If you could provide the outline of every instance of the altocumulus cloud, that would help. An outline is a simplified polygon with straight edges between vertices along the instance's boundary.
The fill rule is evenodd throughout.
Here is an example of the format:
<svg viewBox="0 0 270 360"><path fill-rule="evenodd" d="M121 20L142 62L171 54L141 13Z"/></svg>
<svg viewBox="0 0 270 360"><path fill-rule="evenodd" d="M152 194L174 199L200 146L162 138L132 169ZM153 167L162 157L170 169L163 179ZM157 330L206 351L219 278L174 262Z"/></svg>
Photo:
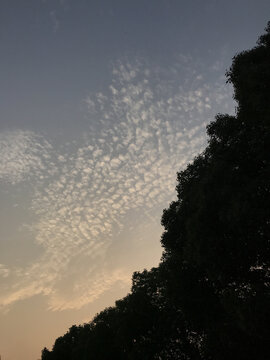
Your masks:
<svg viewBox="0 0 270 360"><path fill-rule="evenodd" d="M0 179L15 184L33 176L42 178L44 171L47 167L47 163L50 159L52 147L44 138L30 131L24 131L18 130L8 132L0 133L0 151L1 155L0 160Z"/></svg>
<svg viewBox="0 0 270 360"><path fill-rule="evenodd" d="M117 283L129 284L131 274L119 260L113 267L108 259L118 237L131 223L131 216L143 226L146 216L148 222L156 223L150 214L160 214L162 210L174 197L176 172L188 163L205 146L205 125L217 110L228 111L232 109L231 92L223 86L224 79L218 79L216 83L209 85L200 71L189 67L189 58L182 58L179 63L167 70L151 67L139 61L119 63L113 68L111 85L101 93L91 94L83 100L89 119L89 125L79 142L71 147L67 144L65 150L58 154L44 138L29 132L12 132L0 135L0 145L3 150L0 165L0 179L15 184L29 178L34 189L31 207L37 218L34 223L26 225L35 236L35 242L42 247L42 254L25 267L17 270L12 284L0 296L2 306L6 307L19 300L41 293L48 297L49 308L53 310L77 309L95 300ZM12 271L1 264L0 275L6 279Z"/></svg>

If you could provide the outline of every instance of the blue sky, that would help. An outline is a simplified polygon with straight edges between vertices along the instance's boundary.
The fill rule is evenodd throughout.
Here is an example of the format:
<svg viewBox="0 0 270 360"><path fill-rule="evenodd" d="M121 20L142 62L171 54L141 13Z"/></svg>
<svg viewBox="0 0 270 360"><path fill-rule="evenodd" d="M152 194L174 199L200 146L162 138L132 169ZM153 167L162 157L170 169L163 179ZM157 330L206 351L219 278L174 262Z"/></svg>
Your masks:
<svg viewBox="0 0 270 360"><path fill-rule="evenodd" d="M224 75L235 53L253 46L267 24L270 7L269 1L168 0L126 1L46 0L3 1L0 5L0 33L1 47L0 86L0 204L0 353L3 359L37 360L44 345L50 347L56 337L62 335L72 324L89 321L94 314L129 292L132 272L157 265L162 251L159 241L162 230L160 223L161 212L175 197L176 173L185 167L206 145L205 127L217 113L234 113L235 107L232 90Z"/></svg>

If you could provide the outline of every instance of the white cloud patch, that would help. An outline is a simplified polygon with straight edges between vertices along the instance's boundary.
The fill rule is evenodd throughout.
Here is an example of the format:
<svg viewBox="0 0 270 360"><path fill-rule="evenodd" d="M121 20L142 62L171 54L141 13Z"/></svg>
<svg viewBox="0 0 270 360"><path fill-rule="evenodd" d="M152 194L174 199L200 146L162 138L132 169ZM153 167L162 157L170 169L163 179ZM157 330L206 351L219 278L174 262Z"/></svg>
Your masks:
<svg viewBox="0 0 270 360"><path fill-rule="evenodd" d="M0 265L0 277L7 278L9 275L10 270L9 272L9 270L5 265L1 264Z"/></svg>
<svg viewBox="0 0 270 360"><path fill-rule="evenodd" d="M35 236L35 240L43 249L43 254L19 272L12 285L0 294L1 306L7 306L19 300L40 293L48 296L49 308L53 310L77 309L96 299L118 282L130 284L130 269L124 267L120 260L113 266L108 260L121 232L136 231L132 226L132 218L143 224L146 218L151 222L159 221L162 208L166 207L175 196L176 172L187 164L205 145L205 124L211 120L216 112L229 111L232 107L230 90L223 87L223 80L210 85L203 80L204 76L189 68L188 61L184 61L168 70L150 68L138 62L134 65L119 63L113 70L112 84L103 93L91 94L84 101L88 111L91 128L77 144L60 153L54 153L48 142L31 133L19 132L0 135L1 156L0 165L0 178L11 183L16 183L32 176L33 196L31 209L38 219L28 227ZM152 243L146 238L143 246L150 251ZM130 253L130 263L136 265L136 254ZM0 268L0 275L8 276L5 268Z"/></svg>
<svg viewBox="0 0 270 360"><path fill-rule="evenodd" d="M0 151L1 155L0 160L0 181L7 181L14 184L27 179L31 176L40 177L44 175L44 171L46 170L51 157L52 146L40 136L30 131L13 131L0 133Z"/></svg>

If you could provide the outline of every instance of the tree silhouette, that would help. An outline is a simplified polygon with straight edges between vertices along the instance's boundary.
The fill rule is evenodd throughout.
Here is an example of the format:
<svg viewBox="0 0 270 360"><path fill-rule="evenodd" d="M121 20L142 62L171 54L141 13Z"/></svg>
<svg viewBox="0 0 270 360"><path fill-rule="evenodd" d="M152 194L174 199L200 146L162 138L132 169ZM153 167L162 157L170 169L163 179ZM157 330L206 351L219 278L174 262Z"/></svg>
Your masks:
<svg viewBox="0 0 270 360"><path fill-rule="evenodd" d="M223 359L233 358L242 359L257 359L260 351L267 359L267 332L269 328L269 185L270 174L269 167L270 134L269 130L270 106L270 22L265 33L259 40L256 48L241 53L234 58L231 69L227 74L229 82L233 84L238 105L236 116L218 115L215 121L208 126L209 146L186 169L178 174L177 194L179 199L170 205L169 209L164 211L162 223L165 228L162 240L165 251L163 257L171 280L170 285L174 302L182 309L197 333L203 336L202 346L206 358Z"/></svg>
<svg viewBox="0 0 270 360"><path fill-rule="evenodd" d="M225 360L229 359L246 360L269 359L269 322L270 318L269 297L269 265L270 214L269 210L270 196L270 128L270 21L265 34L260 37L256 47L235 56L227 77L234 87L234 95L237 105L236 116L220 115L206 128L209 138L207 147L185 170L178 173L177 198L163 213L162 224L165 230L161 240L164 251L159 267L140 273L134 273L131 293L121 300L117 301L115 307L106 309L95 317L92 322L83 326L73 326L66 335L57 339L51 352L45 348L42 353L42 360L113 359L140 359Z"/></svg>

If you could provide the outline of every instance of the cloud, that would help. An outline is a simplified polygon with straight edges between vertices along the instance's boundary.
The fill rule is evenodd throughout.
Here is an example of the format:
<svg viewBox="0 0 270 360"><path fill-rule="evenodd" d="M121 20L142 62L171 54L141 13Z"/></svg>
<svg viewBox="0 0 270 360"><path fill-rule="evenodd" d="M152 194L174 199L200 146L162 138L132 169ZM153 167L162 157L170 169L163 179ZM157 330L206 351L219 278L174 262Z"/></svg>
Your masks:
<svg viewBox="0 0 270 360"><path fill-rule="evenodd" d="M49 14L50 15L50 19L52 23L53 28L53 32L57 32L58 28L59 30L60 22L57 16L56 10L51 10Z"/></svg>
<svg viewBox="0 0 270 360"><path fill-rule="evenodd" d="M41 255L20 271L12 286L0 295L2 305L7 306L21 299L41 293L48 297L48 306L52 310L77 309L95 300L118 282L129 285L132 265L136 266L136 253L124 254L130 258L130 268L124 266L124 261L118 258L114 265L108 260L118 244L118 239L123 232L130 232L130 236L122 241L127 242L136 235L135 223L145 227L145 221L154 224L158 223L161 212L175 196L176 173L197 155L205 145L205 123L212 119L215 112L233 108L230 101L231 91L223 86L223 80L210 85L204 81L205 75L200 73L201 69L191 69L186 57L181 63L166 69L155 68L139 61L116 64L112 71L112 82L103 93L89 94L84 102L89 118L90 130L84 132L84 137L71 147L67 146L61 153L52 148L48 142L32 133L18 132L1 135L0 143L4 151L0 164L0 178L14 184L29 178L34 191L30 210L37 216L33 224L27 224L29 231L43 250ZM150 251L152 244L146 237L143 246Z"/></svg>
<svg viewBox="0 0 270 360"><path fill-rule="evenodd" d="M5 265L1 264L0 265L0 277L7 278L9 275L10 270L9 272L9 270Z"/></svg>
<svg viewBox="0 0 270 360"><path fill-rule="evenodd" d="M0 181L7 181L13 184L26 180L31 176L42 177L45 169L47 169L48 160L50 160L52 147L47 141L40 136L32 132L19 130L17 131L9 131L0 133L0 151L1 155L0 160Z"/></svg>
<svg viewBox="0 0 270 360"><path fill-rule="evenodd" d="M56 290L50 297L49 302L49 309L53 311L60 311L72 309L79 309L84 306L96 300L107 291L117 284L120 283L126 286L131 286L131 278L130 274L123 269L117 269L111 272L101 270L95 275L91 274L91 272L86 274L91 276L91 282L87 283L85 282L85 278L77 279L76 283L74 286L74 290L71 296L63 296L63 293ZM81 294L78 298L77 294Z"/></svg>

